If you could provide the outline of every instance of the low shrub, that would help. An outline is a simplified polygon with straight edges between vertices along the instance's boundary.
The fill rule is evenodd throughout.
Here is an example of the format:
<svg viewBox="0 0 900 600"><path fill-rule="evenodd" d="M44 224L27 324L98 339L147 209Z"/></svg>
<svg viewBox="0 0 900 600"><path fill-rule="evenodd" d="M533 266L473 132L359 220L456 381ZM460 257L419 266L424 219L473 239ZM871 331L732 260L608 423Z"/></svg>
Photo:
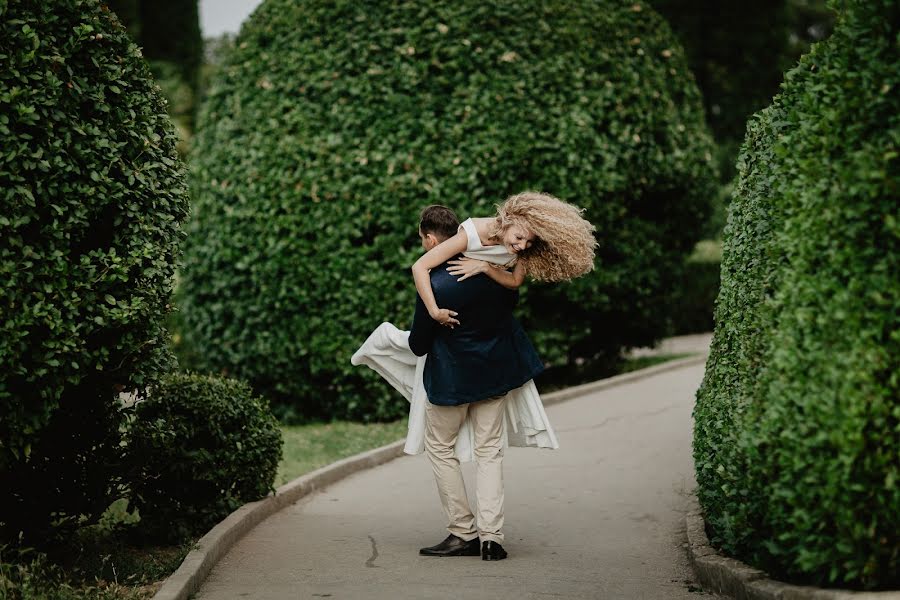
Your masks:
<svg viewBox="0 0 900 600"><path fill-rule="evenodd" d="M261 498L271 492L282 449L281 431L266 401L253 395L248 385L240 381L193 374L171 375L149 391L149 398L138 404L128 434L128 453L132 470L130 478L131 506L139 511L141 532L152 538L168 541L178 541L191 534L204 532L242 504Z"/></svg>

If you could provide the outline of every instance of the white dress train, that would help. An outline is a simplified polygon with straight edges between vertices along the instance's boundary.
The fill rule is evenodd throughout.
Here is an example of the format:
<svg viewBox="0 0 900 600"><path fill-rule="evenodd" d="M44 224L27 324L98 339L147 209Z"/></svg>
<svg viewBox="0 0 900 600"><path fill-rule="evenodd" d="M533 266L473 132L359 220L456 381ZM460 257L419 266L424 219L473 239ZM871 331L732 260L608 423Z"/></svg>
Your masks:
<svg viewBox="0 0 900 600"><path fill-rule="evenodd" d="M424 450L425 422L425 405L428 401L423 382L423 371L426 357L417 357L410 349L408 343L409 332L400 330L390 323L385 322L378 326L351 358L352 365L366 365L378 373L410 402L408 430L404 452L408 454L421 454ZM532 447L554 449L559 447L557 437L550 423L533 380L529 380L526 384L509 392L505 403L504 446ZM456 457L462 462L474 461L474 432L468 417L460 429L455 448Z"/></svg>

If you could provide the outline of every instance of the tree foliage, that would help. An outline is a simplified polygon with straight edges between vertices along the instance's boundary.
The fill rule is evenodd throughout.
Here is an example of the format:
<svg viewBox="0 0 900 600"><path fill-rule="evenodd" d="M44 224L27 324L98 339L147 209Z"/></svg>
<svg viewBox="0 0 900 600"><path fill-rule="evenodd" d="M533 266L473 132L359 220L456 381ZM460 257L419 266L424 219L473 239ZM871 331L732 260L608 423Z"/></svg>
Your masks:
<svg viewBox="0 0 900 600"><path fill-rule="evenodd" d="M114 12L122 24L131 35L134 40L140 40L140 35L139 0L104 0L107 7Z"/></svg>
<svg viewBox="0 0 900 600"><path fill-rule="evenodd" d="M149 62L153 76L169 103L169 113L176 126L180 140L179 151L185 157L188 153L195 109L195 98L200 92L201 69L204 59L204 48L199 19L198 0L107 0L108 7L113 10L134 39L142 48L142 52Z"/></svg>
<svg viewBox="0 0 900 600"><path fill-rule="evenodd" d="M747 119L754 113L768 105L778 91L782 76L813 43L826 37L832 25L833 14L825 5L825 0L766 0L752 3L730 0L712 3L702 0L652 0L653 6L667 19L685 47L689 64L703 96L708 121L719 146L720 171L726 182L734 177L734 164L741 141L744 137Z"/></svg>
<svg viewBox="0 0 900 600"><path fill-rule="evenodd" d="M741 140L748 116L766 106L777 91L784 71L789 39L789 12L786 0L763 0L751 3L732 0L711 3L704 0L652 0L653 6L665 16L684 44L691 69L702 92L711 129L719 140Z"/></svg>

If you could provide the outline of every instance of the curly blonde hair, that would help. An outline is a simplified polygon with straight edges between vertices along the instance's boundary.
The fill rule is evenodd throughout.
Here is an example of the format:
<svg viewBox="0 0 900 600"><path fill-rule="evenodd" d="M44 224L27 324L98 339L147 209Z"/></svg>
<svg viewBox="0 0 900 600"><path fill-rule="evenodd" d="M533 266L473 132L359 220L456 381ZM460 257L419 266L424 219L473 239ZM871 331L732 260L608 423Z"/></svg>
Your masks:
<svg viewBox="0 0 900 600"><path fill-rule="evenodd" d="M527 275L537 280L555 282L568 280L584 275L593 269L594 253L597 242L593 234L595 227L581 215L584 210L542 192L527 191L508 197L498 208L495 226L491 233L492 238L499 239L510 226L519 225L537 236L531 247L520 253L519 260L524 260Z"/></svg>

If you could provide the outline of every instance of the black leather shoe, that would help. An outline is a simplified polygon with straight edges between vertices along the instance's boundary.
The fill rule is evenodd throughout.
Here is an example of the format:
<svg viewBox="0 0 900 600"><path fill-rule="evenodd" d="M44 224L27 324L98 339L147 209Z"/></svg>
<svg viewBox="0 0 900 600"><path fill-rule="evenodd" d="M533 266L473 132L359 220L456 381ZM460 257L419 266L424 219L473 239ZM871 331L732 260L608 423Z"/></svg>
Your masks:
<svg viewBox="0 0 900 600"><path fill-rule="evenodd" d="M507 558L508 554L499 543L491 541L485 541L482 545L481 552L482 560L491 561L502 560Z"/></svg>
<svg viewBox="0 0 900 600"><path fill-rule="evenodd" d="M420 549L419 554L427 556L438 556L442 557L459 556L479 556L479 541L477 537L467 542L451 533L447 538L437 545Z"/></svg>

